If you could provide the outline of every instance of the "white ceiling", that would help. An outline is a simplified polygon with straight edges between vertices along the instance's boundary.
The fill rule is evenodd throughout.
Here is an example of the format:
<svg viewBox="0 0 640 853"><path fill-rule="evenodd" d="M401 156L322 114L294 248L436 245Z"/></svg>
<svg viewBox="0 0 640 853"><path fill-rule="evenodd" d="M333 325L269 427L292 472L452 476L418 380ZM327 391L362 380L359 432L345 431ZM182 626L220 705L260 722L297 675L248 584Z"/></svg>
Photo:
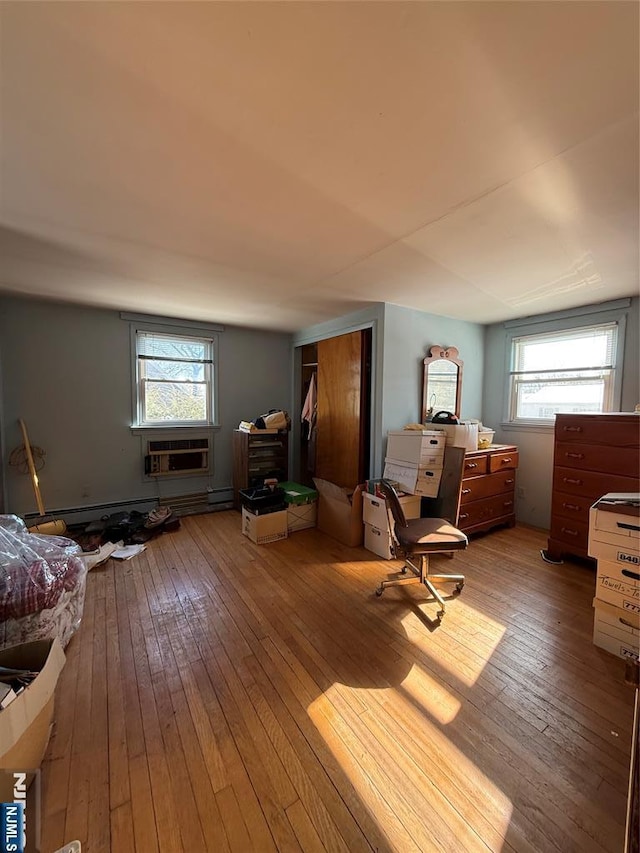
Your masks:
<svg viewBox="0 0 640 853"><path fill-rule="evenodd" d="M638 294L638 4L634 2L215 2L4 2L0 6L2 48L0 290L90 305L292 331L381 300L481 324Z"/></svg>

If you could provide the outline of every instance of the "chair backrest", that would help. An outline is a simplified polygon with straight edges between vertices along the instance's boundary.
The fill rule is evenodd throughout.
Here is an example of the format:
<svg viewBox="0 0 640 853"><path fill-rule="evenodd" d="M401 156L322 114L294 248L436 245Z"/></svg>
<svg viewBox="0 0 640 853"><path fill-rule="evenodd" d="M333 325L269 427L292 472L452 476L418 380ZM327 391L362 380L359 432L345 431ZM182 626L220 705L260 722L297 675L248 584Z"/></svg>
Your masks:
<svg viewBox="0 0 640 853"><path fill-rule="evenodd" d="M382 479L378 484L378 488L386 500L387 506L391 511L395 524L399 527L407 527L408 525L396 491L389 481Z"/></svg>
<svg viewBox="0 0 640 853"><path fill-rule="evenodd" d="M464 473L465 448L447 445L445 449L442 474L437 498L423 499L423 516L442 518L457 527L462 489L462 481Z"/></svg>

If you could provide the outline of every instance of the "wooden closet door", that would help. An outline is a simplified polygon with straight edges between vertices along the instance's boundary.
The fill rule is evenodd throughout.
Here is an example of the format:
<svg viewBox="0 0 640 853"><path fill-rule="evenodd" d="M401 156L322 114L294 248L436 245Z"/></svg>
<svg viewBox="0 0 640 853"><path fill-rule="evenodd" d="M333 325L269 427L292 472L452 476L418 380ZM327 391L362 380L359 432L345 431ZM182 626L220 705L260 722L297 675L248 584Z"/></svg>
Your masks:
<svg viewBox="0 0 640 853"><path fill-rule="evenodd" d="M363 368L363 333L359 331L318 342L316 460L315 475L343 487L353 488L361 481L363 461Z"/></svg>

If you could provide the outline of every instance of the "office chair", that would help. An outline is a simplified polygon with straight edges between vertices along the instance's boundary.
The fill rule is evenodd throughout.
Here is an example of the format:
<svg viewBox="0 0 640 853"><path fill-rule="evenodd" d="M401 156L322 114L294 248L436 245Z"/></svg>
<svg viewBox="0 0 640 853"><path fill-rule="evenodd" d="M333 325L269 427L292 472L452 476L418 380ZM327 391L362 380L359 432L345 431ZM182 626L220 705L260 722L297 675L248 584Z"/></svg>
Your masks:
<svg viewBox="0 0 640 853"><path fill-rule="evenodd" d="M390 519L394 557L406 561L401 574L406 575L407 569L411 569L412 575L382 581L376 592L379 597L387 586L415 583L423 583L439 605L438 620L445 614L445 602L441 594L434 586L434 582L448 582L455 583L454 593L459 593L464 586L465 578L463 574L431 574L429 570L429 556L434 553L448 553L451 557L455 551L465 549L468 544L467 536L455 527L459 510L465 452L464 448L446 447L441 481L437 498L424 502L428 504L429 517L406 520L396 489L384 478L377 486L385 499Z"/></svg>

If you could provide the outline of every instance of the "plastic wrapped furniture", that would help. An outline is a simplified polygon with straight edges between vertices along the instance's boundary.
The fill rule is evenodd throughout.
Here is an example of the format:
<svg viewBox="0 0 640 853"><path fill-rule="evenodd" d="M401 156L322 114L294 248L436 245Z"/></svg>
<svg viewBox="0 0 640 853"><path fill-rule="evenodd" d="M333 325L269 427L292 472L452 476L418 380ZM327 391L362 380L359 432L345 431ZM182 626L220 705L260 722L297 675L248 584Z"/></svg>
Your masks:
<svg viewBox="0 0 640 853"><path fill-rule="evenodd" d="M80 555L82 550L76 543L65 537L29 533L23 521L15 515L0 515L0 648L34 640L58 638L64 648L79 626L83 614L87 569Z"/></svg>

